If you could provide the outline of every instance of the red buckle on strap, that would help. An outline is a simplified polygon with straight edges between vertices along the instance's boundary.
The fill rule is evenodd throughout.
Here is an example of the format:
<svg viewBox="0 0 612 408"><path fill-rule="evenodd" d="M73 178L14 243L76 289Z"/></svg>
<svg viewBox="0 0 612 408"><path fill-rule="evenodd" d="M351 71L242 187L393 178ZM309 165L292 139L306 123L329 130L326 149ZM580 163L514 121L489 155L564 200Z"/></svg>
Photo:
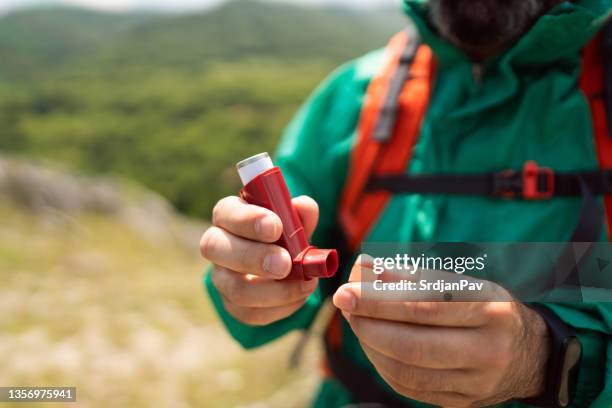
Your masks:
<svg viewBox="0 0 612 408"><path fill-rule="evenodd" d="M535 161L529 161L525 163L522 173L522 178L523 184L522 189L524 199L529 200L538 200L551 198L554 193L554 173L552 169L543 167L539 167ZM544 189L541 189L540 182L542 174L545 176L545 185Z"/></svg>

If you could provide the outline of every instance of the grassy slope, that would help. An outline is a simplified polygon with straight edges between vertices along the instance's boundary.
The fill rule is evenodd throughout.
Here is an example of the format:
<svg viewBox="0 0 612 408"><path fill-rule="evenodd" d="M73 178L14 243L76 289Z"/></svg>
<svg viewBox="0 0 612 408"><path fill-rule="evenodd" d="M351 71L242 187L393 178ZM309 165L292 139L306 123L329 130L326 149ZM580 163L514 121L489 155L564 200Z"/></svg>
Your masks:
<svg viewBox="0 0 612 408"><path fill-rule="evenodd" d="M78 386L79 406L92 407L123 406L175 406L231 407L259 401L270 407L303 406L315 386L314 369L311 361L300 371L286 372L287 354L297 338L293 337L251 353L242 352L221 327L202 292L201 279L204 266L198 255L182 246L150 242L113 218L93 215L70 217L59 215L35 216L0 200L0 355L11 357L4 360L0 372L0 385Z"/></svg>

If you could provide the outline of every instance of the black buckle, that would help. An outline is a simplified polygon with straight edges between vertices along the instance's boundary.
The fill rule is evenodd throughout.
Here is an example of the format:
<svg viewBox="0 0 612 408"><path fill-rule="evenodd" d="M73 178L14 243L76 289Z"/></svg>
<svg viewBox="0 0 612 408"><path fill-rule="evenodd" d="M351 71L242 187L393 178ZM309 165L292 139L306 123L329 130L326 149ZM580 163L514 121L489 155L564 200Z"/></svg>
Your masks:
<svg viewBox="0 0 612 408"><path fill-rule="evenodd" d="M514 198L518 195L522 194L523 186L523 182L521 173L511 169L508 169L493 175L493 191L494 195L509 199Z"/></svg>
<svg viewBox="0 0 612 408"><path fill-rule="evenodd" d="M551 198L554 194L554 173L550 168L540 167L533 161L528 161L521 172L509 169L494 175L493 180L493 193L504 198L515 198L520 195L524 200L538 200Z"/></svg>

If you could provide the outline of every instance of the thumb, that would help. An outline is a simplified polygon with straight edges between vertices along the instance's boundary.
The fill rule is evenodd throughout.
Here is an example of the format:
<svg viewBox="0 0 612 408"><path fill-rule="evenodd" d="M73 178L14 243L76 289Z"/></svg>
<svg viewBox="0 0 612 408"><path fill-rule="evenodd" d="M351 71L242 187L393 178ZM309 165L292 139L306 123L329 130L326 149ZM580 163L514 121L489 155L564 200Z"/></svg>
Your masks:
<svg viewBox="0 0 612 408"><path fill-rule="evenodd" d="M314 231L318 223L319 215L319 211L318 204L311 198L307 196L301 196L293 199L292 203L298 213L305 230L306 234L309 239Z"/></svg>

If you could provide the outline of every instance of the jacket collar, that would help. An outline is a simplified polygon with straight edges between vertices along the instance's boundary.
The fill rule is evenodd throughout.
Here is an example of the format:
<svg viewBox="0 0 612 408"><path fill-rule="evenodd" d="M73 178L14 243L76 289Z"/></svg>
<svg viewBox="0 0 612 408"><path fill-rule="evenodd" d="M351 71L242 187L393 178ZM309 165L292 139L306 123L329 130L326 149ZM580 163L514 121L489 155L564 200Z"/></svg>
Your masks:
<svg viewBox="0 0 612 408"><path fill-rule="evenodd" d="M607 19L612 16L612 0L578 0L574 2L566 1L556 6L543 16L510 48L501 54L484 62L485 66L511 67L534 66L552 63L562 63L566 61L575 61L579 52L601 28ZM405 11L414 22L424 42L430 46L442 65L461 63L471 63L467 57L457 48L445 40L439 37L428 21L428 0L404 0Z"/></svg>

